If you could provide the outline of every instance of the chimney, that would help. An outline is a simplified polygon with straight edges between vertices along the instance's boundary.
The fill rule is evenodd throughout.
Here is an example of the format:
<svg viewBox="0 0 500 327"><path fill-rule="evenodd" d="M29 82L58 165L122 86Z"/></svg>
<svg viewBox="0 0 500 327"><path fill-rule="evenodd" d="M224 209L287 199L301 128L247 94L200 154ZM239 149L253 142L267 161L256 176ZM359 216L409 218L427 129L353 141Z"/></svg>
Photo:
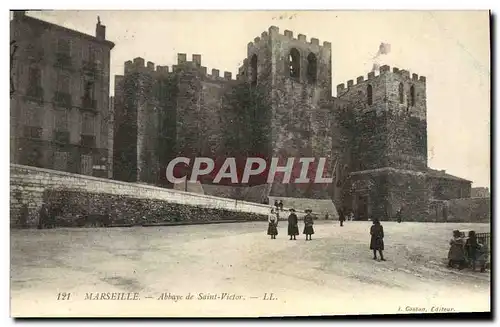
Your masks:
<svg viewBox="0 0 500 327"><path fill-rule="evenodd" d="M96 26L96 38L100 40L105 40L106 28L104 25L101 25L100 17L98 15L97 20L98 20Z"/></svg>

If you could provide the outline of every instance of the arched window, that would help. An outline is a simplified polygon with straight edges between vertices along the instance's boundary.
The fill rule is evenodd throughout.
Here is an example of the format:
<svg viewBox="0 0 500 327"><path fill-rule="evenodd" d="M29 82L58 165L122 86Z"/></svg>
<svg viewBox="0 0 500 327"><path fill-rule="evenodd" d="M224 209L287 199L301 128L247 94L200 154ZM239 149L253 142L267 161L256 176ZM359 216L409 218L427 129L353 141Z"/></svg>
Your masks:
<svg viewBox="0 0 500 327"><path fill-rule="evenodd" d="M310 53L307 58L308 64L307 71L308 81L311 83L315 83L317 80L317 60L316 56L312 53Z"/></svg>
<svg viewBox="0 0 500 327"><path fill-rule="evenodd" d="M257 56L258 55L254 54L251 59L251 64L250 62L251 70L251 81L252 85L255 85L257 82L257 75L258 71L257 62Z"/></svg>
<svg viewBox="0 0 500 327"><path fill-rule="evenodd" d="M300 76L300 54L297 49L293 48L290 52L289 57L289 71L290 77L295 78L299 78Z"/></svg>
<svg viewBox="0 0 500 327"><path fill-rule="evenodd" d="M410 96L411 102L411 106L415 106L415 89L413 85L412 85L410 89Z"/></svg>
<svg viewBox="0 0 500 327"><path fill-rule="evenodd" d="M368 105L372 105L373 103L373 93L372 86L369 84L367 87L367 101Z"/></svg>
<svg viewBox="0 0 500 327"><path fill-rule="evenodd" d="M403 104L404 102L404 88L403 83L400 83L399 86L399 100L400 104Z"/></svg>

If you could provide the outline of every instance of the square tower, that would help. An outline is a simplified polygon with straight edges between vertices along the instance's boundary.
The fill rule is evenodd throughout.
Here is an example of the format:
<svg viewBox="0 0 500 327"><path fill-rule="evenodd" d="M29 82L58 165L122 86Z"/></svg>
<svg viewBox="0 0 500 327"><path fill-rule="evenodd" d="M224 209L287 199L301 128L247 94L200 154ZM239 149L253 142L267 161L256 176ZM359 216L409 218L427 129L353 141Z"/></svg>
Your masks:
<svg viewBox="0 0 500 327"><path fill-rule="evenodd" d="M355 122L352 126L352 133L354 137L353 147L351 153L353 160L352 171L357 171L387 167L421 171L426 171L427 163L426 78L415 74L410 75L408 71L395 68L391 72L389 66L382 66L377 77L374 72L368 74L368 80L362 76L358 77L355 85L353 80L347 81L347 87L343 84L337 85L337 96L352 103L354 112Z"/></svg>
<svg viewBox="0 0 500 327"><path fill-rule="evenodd" d="M333 162L332 153L332 143L329 137L333 117L328 106L322 106L322 103L327 102L331 99L331 43L325 42L321 45L319 39L311 38L309 42L304 34L299 34L295 39L293 32L286 30L281 35L277 27L271 26L268 31L263 33L247 46L247 58L244 62L244 66L240 70L239 77L247 82L264 97L270 129L269 144L270 152L268 157L280 157L285 164L287 158L295 157L297 164L300 157L328 158L325 169L325 177L332 173ZM330 198L327 188L331 185L311 185L298 187L293 184L275 183L271 189L271 196L322 198Z"/></svg>
<svg viewBox="0 0 500 327"><path fill-rule="evenodd" d="M353 111L349 123L348 133L351 141L349 152L351 160L350 169L350 182L346 189L347 206L351 207L362 220L370 217L385 218L392 218L400 207L405 207L412 215L413 220L426 215L428 194L425 182L425 174L427 170L427 133L426 110L426 78L394 67L391 73L389 66L382 66L377 77L374 72L368 74L368 80L361 76L356 79L356 84L353 80L347 81L347 87L343 84L337 85L337 96L351 103Z"/></svg>

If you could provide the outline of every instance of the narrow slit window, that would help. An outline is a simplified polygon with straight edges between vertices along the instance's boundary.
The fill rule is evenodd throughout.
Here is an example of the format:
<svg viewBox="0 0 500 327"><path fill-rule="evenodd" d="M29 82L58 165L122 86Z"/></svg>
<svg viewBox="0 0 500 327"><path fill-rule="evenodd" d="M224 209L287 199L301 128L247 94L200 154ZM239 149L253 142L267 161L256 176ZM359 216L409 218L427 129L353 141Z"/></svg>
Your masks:
<svg viewBox="0 0 500 327"><path fill-rule="evenodd" d="M403 104L404 102L404 88L403 83L400 83L399 86L399 100L400 104Z"/></svg>
<svg viewBox="0 0 500 327"><path fill-rule="evenodd" d="M367 87L367 102L369 106L370 104L370 107L373 103L373 92L372 87L373 86L369 85Z"/></svg>
<svg viewBox="0 0 500 327"><path fill-rule="evenodd" d="M295 78L299 78L300 76L300 54L297 49L293 48L290 52L289 57L289 71L290 77Z"/></svg>
<svg viewBox="0 0 500 327"><path fill-rule="evenodd" d="M311 83L315 83L317 80L317 60L316 56L312 53L310 53L307 58L308 64L307 71L308 81Z"/></svg>
<svg viewBox="0 0 500 327"><path fill-rule="evenodd" d="M411 106L415 106L416 99L415 98L415 89L413 85L412 85L410 89L410 96L411 102Z"/></svg>
<svg viewBox="0 0 500 327"><path fill-rule="evenodd" d="M257 82L257 75L258 71L257 60L257 55L254 54L251 59L251 82L254 86Z"/></svg>

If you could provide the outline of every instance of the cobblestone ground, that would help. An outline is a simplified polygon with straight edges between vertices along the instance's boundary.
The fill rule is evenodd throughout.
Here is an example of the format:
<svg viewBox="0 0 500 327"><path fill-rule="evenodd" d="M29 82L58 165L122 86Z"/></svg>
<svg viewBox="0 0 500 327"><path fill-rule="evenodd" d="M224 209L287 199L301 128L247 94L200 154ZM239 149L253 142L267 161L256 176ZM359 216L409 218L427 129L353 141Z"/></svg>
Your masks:
<svg viewBox="0 0 500 327"><path fill-rule="evenodd" d="M267 224L263 222L190 226L95 229L11 230L11 315L18 316L244 316L404 313L440 311L490 311L490 273L450 270L445 265L451 231L455 229L489 232L489 224L384 223L387 262L373 261L369 246L369 222L346 222L342 228L337 222L323 221L316 224L313 240L305 242L303 234L295 241L288 240L285 222L280 222L278 238L272 241L266 234ZM138 293L139 301L85 300L90 292L115 292ZM58 293L71 293L69 300L57 300ZM190 292L193 299L186 298Z"/></svg>

